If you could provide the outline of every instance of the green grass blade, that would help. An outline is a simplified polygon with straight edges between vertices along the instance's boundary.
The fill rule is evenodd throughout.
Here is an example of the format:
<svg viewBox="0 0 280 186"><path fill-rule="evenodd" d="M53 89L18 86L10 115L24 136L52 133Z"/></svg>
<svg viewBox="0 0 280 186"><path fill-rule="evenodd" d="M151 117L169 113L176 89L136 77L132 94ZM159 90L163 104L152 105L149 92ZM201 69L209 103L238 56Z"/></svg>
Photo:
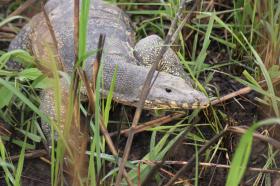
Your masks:
<svg viewBox="0 0 280 186"><path fill-rule="evenodd" d="M101 94L100 96L101 84L103 75L103 67L102 63L101 63L97 77L96 87L95 96L96 97L95 104L95 119L94 132L94 136L96 147L96 153L99 155L101 152L101 144L100 127L100 116L101 118L100 111L101 111L100 108ZM96 159L96 170L98 173L101 169L101 161L100 156L97 156Z"/></svg>
<svg viewBox="0 0 280 186"><path fill-rule="evenodd" d="M8 18L7 18L0 22L0 27L4 26L4 25L17 19L27 19L22 16L13 16Z"/></svg>
<svg viewBox="0 0 280 186"><path fill-rule="evenodd" d="M116 68L114 70L113 77L111 83L110 88L106 101L106 103L104 115L103 118L104 116L104 125L107 126L109 118L109 111L110 111L113 98L113 95L115 87L117 76L118 66L116 66Z"/></svg>
<svg viewBox="0 0 280 186"><path fill-rule="evenodd" d="M261 70L265 80L267 84L268 90L268 91L271 95L275 96L275 93L273 84L269 74L261 58L257 52L253 47L248 41L246 37L242 34L244 39L248 45L255 58L255 63L259 66ZM273 109L276 116L279 117L279 110L277 102L275 99L271 99Z"/></svg>
<svg viewBox="0 0 280 186"><path fill-rule="evenodd" d="M96 146L97 145L95 141L95 138L94 138L89 142L91 142L90 149L89 163L88 172L88 176L87 185L96 185L96 176L95 161L94 162L95 157L94 157ZM93 126L93 124L91 121L91 126ZM93 129L94 131L94 128Z"/></svg>
<svg viewBox="0 0 280 186"><path fill-rule="evenodd" d="M20 132L30 139L35 142L40 142L41 141L41 137L36 135L36 134L29 132L25 130L19 129L15 129Z"/></svg>
<svg viewBox="0 0 280 186"><path fill-rule="evenodd" d="M215 14L214 17L215 21L228 31L229 31L236 40L242 47L246 52L247 50L247 49L243 43L240 39L228 25L217 16Z"/></svg>
<svg viewBox="0 0 280 186"><path fill-rule="evenodd" d="M236 150L234 156L229 173L227 178L228 178L226 182L226 186L238 186L239 183L245 172L250 154L251 150L252 141L253 137L253 131L249 129L242 137Z"/></svg>
<svg viewBox="0 0 280 186"><path fill-rule="evenodd" d="M14 185L15 183L15 179L12 175L12 174L9 169L10 168L14 169L14 168L10 163L9 165L6 161L6 152L5 147L1 138L0 139L0 156L1 154L0 163L4 166L0 166L3 168L5 175L4 177L7 185L10 186L11 184Z"/></svg>
<svg viewBox="0 0 280 186"><path fill-rule="evenodd" d="M2 85L12 92L20 99L32 110L41 117L44 121L49 123L49 120L37 107L24 95L10 84L10 82L3 80L5 79L0 78L0 84Z"/></svg>
<svg viewBox="0 0 280 186"><path fill-rule="evenodd" d="M10 90L5 87L0 87L0 97L2 98L6 98L4 99L0 99L0 109L1 109L5 106L7 106L10 102L13 96L13 94Z"/></svg>
<svg viewBox="0 0 280 186"><path fill-rule="evenodd" d="M15 180L15 186L20 186L21 177L24 163L24 158L26 146L27 139L27 135L26 135L24 140L24 144L21 150L21 151L17 165ZM30 128L30 125L27 127Z"/></svg>
<svg viewBox="0 0 280 186"><path fill-rule="evenodd" d="M79 66L83 66L83 60L84 60L87 53L86 48L87 44L88 23L88 19L90 4L90 0L82 0L82 5L80 13L79 26L79 43L78 60L78 64Z"/></svg>
<svg viewBox="0 0 280 186"><path fill-rule="evenodd" d="M212 32L214 22L214 18L215 14L213 14L215 13L211 14L210 19L209 21L207 30L205 36L202 49L201 50L196 60L195 72L197 72L196 75L197 78L199 76L199 72L202 70L203 64L207 55L207 50L209 46L211 41L210 40L211 30Z"/></svg>
<svg viewBox="0 0 280 186"><path fill-rule="evenodd" d="M151 151L142 158L144 160L161 160L163 157L167 152L174 144L178 138L182 135L184 131L183 131L178 134L172 139L169 142L168 140L171 134L176 130L177 126L177 124L176 124L167 132L165 134L161 139L154 147ZM141 176L141 180L145 179L145 178L148 174L150 170L150 166L145 164L141 164L140 167ZM128 173L130 178L135 182L133 183L137 183L138 177L138 170L137 172L138 167L136 164L134 168ZM151 159L149 158L154 157L154 159ZM181 124L182 121L178 123L179 124ZM152 155L157 155L155 156Z"/></svg>
<svg viewBox="0 0 280 186"><path fill-rule="evenodd" d="M1 56L0 59L0 69L2 69L8 60L12 58L14 60L24 65L28 65L33 64L34 66L35 62L35 61L33 57L27 52L23 50L17 49L19 50L14 50L6 53Z"/></svg>
<svg viewBox="0 0 280 186"><path fill-rule="evenodd" d="M263 126L269 125L280 124L280 118L272 118L270 119L264 120L256 123L251 126L247 131L241 138L237 148L234 154L233 160L230 169L229 173L227 177L226 186L238 186L245 172L248 163L251 150L251 148L253 140L253 134L256 129Z"/></svg>

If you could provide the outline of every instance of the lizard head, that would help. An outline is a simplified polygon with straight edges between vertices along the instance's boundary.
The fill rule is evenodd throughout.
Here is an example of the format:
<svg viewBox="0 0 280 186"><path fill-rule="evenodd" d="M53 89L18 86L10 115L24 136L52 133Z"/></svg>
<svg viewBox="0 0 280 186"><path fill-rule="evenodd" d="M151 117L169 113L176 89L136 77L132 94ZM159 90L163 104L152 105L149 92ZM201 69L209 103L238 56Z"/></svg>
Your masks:
<svg viewBox="0 0 280 186"><path fill-rule="evenodd" d="M164 72L160 72L156 71L154 78L156 78L153 84L145 102L144 107L146 109L187 109L204 108L209 105L209 101L207 97L201 92L194 89L190 83L184 79L180 77L174 76L168 73ZM127 63L119 63L115 60L111 60L107 59L111 63L105 63L103 67L103 78L104 86L102 89L102 94L105 96L109 94L108 90L110 89L111 84L113 77L114 70L117 65L117 70L115 82L115 87L113 95L114 101L127 105L132 106L137 106L139 101L141 92L143 87L149 70L148 68Z"/></svg>
<svg viewBox="0 0 280 186"><path fill-rule="evenodd" d="M183 79L179 77L173 76L163 72L160 72L158 76L153 85L145 102L144 107L148 109L188 109L205 108L209 106L209 101L207 97L201 92L195 89L191 86ZM142 90L136 90L140 92ZM142 86L139 88L142 89Z"/></svg>

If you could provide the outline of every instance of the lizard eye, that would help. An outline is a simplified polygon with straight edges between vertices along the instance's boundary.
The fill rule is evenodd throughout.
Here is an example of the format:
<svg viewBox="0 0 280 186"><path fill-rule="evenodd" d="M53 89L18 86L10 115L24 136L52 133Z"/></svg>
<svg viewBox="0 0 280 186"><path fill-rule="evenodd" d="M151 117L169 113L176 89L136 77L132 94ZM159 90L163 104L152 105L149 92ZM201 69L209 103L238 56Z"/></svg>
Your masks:
<svg viewBox="0 0 280 186"><path fill-rule="evenodd" d="M171 93L173 91L169 88L165 88L165 90L167 93Z"/></svg>

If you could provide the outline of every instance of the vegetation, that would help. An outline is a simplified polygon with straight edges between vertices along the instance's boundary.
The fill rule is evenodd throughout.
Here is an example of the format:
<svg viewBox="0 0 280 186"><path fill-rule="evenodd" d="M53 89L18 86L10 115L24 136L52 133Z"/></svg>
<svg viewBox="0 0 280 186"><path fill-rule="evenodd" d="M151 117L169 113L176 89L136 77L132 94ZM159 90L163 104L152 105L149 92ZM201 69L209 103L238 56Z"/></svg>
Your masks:
<svg viewBox="0 0 280 186"><path fill-rule="evenodd" d="M200 6L193 12L184 12L192 15L191 21L185 24L173 46L186 70L190 75L199 89L209 96L212 104L206 109L199 109L182 113L177 111L158 111L153 113L158 118L169 112L172 122L162 124L158 121L137 134L134 139L129 161L125 164L128 176L135 185L151 180L160 186L175 178L177 184L209 185L238 185L242 182L251 185L272 184L279 173L279 133L279 86L277 90L279 81L280 37L280 2L276 0L266 1L257 0L211 1L200 0ZM48 61L48 70L39 65L33 56L22 50L6 51L8 43L28 20L27 15L33 14L41 8L28 8L21 15L7 16L29 1L17 1L9 2L0 9L0 32L1 46L0 69L0 118L4 121L0 121L0 158L2 183L9 185L21 185L26 161L26 155L44 148L46 139L40 127L42 121L52 126L52 135L58 133L58 140L52 140L53 147L50 152L49 166L51 170L51 180L49 184L56 185L66 183L62 176L68 174L77 185L112 185L116 180L120 158L122 158L125 136L112 137L115 143L113 147L104 134L100 122L111 131L121 130L124 126L115 127L116 123L128 123L124 128L129 128L131 120L113 117L114 113L126 116L118 111L119 106L112 102L114 81L106 100L102 99L98 91L102 85L101 72L97 75L95 91L86 90L93 98L86 104L82 101L80 93L81 85L89 83L82 74L83 60L87 53L85 47L87 22L88 0L83 0L79 24L79 42L77 62L74 73L70 75L61 72L55 56L56 51L50 47ZM157 34L165 38L171 22L175 17L180 0L162 0L157 2L118 0L111 0L127 12L135 26L137 40L151 34ZM69 142L79 134L72 132L80 129L80 115L86 118L83 124L90 126L88 131L90 138L81 138L81 144L89 140L88 148L85 148L88 159L86 178L83 173L85 157L75 150L77 144ZM39 92L51 87L54 89L54 99L57 116L56 121L44 115L40 109L40 99ZM65 116L61 116L61 85L60 76L67 76L71 84L69 107L73 108ZM5 65L11 59L23 64L25 69L19 71L9 71ZM164 161L161 169L157 169L155 174L151 175L153 165L163 159L172 161ZM62 119L66 120L63 133L60 128ZM183 166L185 173L176 178ZM63 165L67 157L70 167ZM133 116L134 112L127 110L128 114ZM123 177L122 184L128 184ZM33 153L30 158L38 158ZM192 9L190 4L186 10ZM115 147L119 147L117 155ZM189 167L184 166L186 160ZM190 167L193 159L194 166ZM51 77L46 73L51 72Z"/></svg>

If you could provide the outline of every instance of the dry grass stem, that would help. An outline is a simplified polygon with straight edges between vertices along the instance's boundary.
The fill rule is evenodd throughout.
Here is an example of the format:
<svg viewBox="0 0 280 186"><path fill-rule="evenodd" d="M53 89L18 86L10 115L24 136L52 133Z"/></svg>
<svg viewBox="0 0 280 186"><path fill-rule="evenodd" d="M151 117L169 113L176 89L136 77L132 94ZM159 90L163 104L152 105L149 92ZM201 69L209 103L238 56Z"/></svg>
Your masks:
<svg viewBox="0 0 280 186"><path fill-rule="evenodd" d="M55 50L56 61L58 62L58 69L64 71L64 66L63 59L62 61L60 54L59 56L58 44L55 34L55 32L52 26L51 22L47 13L42 3L41 7L42 7L43 14L45 18L47 26L51 36L52 40L53 46Z"/></svg>
<svg viewBox="0 0 280 186"><path fill-rule="evenodd" d="M234 92L233 92L221 97L222 98L218 98L211 101L211 105L216 105L233 98L238 96L243 95L250 93L253 89L249 87L246 87L242 88ZM277 77L272 80L273 85L275 86L279 84L280 82L280 77ZM267 84L263 81L259 82L259 83L262 88L266 88L267 86Z"/></svg>
<svg viewBox="0 0 280 186"><path fill-rule="evenodd" d="M48 154L46 150L44 149L40 149L38 150L34 150L30 152L26 152L24 156L24 159L31 159L38 158L43 156L47 156ZM11 156L9 159L12 161L17 161L20 157L20 155L14 155L16 156Z"/></svg>
<svg viewBox="0 0 280 186"><path fill-rule="evenodd" d="M9 14L8 18L11 17L19 15L23 12L28 8L32 6L36 1L37 3L37 0L28 0L22 4L14 11L10 14Z"/></svg>
<svg viewBox="0 0 280 186"><path fill-rule="evenodd" d="M265 173L280 174L280 169L267 169L259 168L249 167L247 170L249 171ZM230 167L230 165L219 164L211 163L199 162L199 166L205 167L222 168L229 169ZM185 165L189 163L190 162L184 161L166 161L165 160L164 165ZM160 163L160 161L154 161L144 160L139 161L150 165L152 165L158 163Z"/></svg>
<svg viewBox="0 0 280 186"><path fill-rule="evenodd" d="M258 139L268 143L278 149L280 149L280 143L279 141L272 138L268 136L265 136L259 133L255 132L254 132L253 136ZM247 130L246 128L236 127L228 127L228 131L240 134L244 134L248 131Z"/></svg>
<svg viewBox="0 0 280 186"><path fill-rule="evenodd" d="M186 114L184 113L174 113L176 114L172 114L158 118L154 120L146 122L142 124L137 125L134 132L135 134L138 133L145 131L153 127L159 126L165 124L182 117ZM118 132L119 131L113 132L111 132L110 135L111 137L119 134L127 136L129 132L130 129L125 129Z"/></svg>

